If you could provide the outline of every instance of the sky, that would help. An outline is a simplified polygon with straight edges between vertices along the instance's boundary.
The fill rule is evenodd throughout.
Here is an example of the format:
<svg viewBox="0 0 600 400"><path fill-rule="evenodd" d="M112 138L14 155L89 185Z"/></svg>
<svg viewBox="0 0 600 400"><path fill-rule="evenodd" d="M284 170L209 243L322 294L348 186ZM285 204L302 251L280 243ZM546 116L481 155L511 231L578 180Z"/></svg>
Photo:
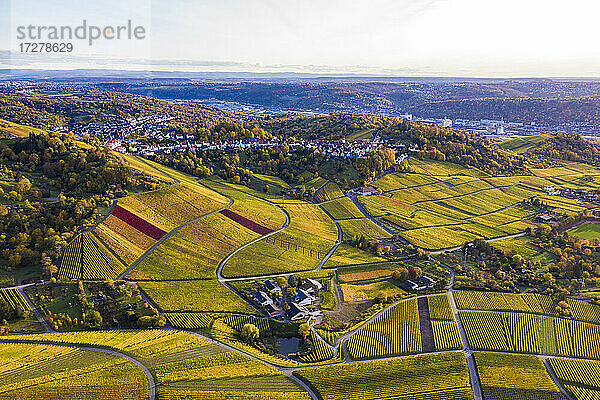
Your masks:
<svg viewBox="0 0 600 400"><path fill-rule="evenodd" d="M322 74L372 74L392 76L537 77L600 77L599 15L600 2L589 0L554 1L520 0L486 1L480 0L139 0L75 1L71 0L0 0L0 68L34 68L57 69L94 68L189 71L262 72L304 72ZM83 21L100 28L124 25L131 19L133 26L143 26L145 33L144 39L97 40L90 46L87 40L72 40L73 52L60 54L21 53L20 44L29 41L17 38L18 26L80 26Z"/></svg>

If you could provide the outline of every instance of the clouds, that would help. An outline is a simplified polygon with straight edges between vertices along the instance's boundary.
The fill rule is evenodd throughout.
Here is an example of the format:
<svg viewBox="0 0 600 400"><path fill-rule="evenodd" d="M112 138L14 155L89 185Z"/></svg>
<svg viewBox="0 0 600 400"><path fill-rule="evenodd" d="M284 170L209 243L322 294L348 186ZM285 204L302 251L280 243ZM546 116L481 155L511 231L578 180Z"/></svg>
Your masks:
<svg viewBox="0 0 600 400"><path fill-rule="evenodd" d="M103 64L129 59L132 64L144 59L160 68L204 70L240 70L247 69L307 72L376 73L396 75L493 76L598 76L600 72L600 51L594 42L599 35L599 25L594 20L600 10L600 5L590 0L572 0L568 3L551 0L505 0L501 2L474 0L175 0L109 0L94 2L21 0L12 2L12 21L34 20L38 23L45 20L80 21L83 15L99 24L131 18L148 23L149 40L142 47L125 44L112 44L74 55L84 57L102 56Z"/></svg>

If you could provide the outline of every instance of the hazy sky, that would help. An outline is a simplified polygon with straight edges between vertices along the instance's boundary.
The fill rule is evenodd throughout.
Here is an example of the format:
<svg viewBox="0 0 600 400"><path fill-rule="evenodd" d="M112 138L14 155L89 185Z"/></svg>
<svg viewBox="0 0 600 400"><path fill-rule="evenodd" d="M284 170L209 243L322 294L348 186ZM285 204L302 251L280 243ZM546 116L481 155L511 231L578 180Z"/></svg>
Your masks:
<svg viewBox="0 0 600 400"><path fill-rule="evenodd" d="M176 0L114 0L90 2L66 0L0 0L1 12L0 26L4 29L0 38L4 66L32 68L116 68L212 71L246 71L342 73L365 73L407 76L570 76L600 76L600 25L597 20L600 13L600 2L589 0L554 1L522 0L487 1L483 0ZM21 25L80 25L83 19L98 26L127 24L127 20L145 27L148 36L143 40L98 41L91 47L84 41L74 41L74 52L68 55L20 54L16 28Z"/></svg>

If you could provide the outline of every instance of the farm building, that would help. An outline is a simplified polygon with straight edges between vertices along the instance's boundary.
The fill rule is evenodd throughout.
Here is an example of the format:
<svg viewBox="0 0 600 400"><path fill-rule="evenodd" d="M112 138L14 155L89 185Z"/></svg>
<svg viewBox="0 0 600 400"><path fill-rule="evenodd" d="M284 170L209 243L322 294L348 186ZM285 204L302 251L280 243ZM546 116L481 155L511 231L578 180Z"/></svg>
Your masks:
<svg viewBox="0 0 600 400"><path fill-rule="evenodd" d="M370 195L374 195L378 194L377 189L371 186L368 186L357 189L357 193L358 195L362 195L366 196Z"/></svg>
<svg viewBox="0 0 600 400"><path fill-rule="evenodd" d="M281 291L281 289L277 283L273 280L271 279L269 279L264 282L265 287L269 294L273 294L276 292Z"/></svg>
<svg viewBox="0 0 600 400"><path fill-rule="evenodd" d="M312 302L316 300L315 298L306 291L302 289L298 289L296 296L293 298L293 302L297 304L302 306L306 306L312 304Z"/></svg>
<svg viewBox="0 0 600 400"><path fill-rule="evenodd" d="M273 304L273 300L265 293L261 291L259 291L254 294L255 301L256 300L260 306L264 307L270 304L271 305Z"/></svg>
<svg viewBox="0 0 600 400"><path fill-rule="evenodd" d="M289 308L287 312L287 316L291 321L298 320L304 318L308 315L308 311L305 307L298 305L294 303L291 303Z"/></svg>
<svg viewBox="0 0 600 400"><path fill-rule="evenodd" d="M319 282L315 280L310 278L305 278L307 279L304 279L301 286L300 285L300 289L304 290L309 293L315 293L321 290L323 285Z"/></svg>

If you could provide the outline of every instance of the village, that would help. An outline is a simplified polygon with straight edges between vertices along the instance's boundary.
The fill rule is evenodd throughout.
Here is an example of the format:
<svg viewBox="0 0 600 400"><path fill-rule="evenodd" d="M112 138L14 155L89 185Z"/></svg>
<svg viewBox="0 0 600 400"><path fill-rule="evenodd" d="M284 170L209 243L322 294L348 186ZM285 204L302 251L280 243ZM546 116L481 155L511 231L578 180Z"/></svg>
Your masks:
<svg viewBox="0 0 600 400"><path fill-rule="evenodd" d="M597 196L597 192L589 190L582 188L557 188L554 186L546 186L543 188L549 195L558 196L570 199L591 202L595 201Z"/></svg>

